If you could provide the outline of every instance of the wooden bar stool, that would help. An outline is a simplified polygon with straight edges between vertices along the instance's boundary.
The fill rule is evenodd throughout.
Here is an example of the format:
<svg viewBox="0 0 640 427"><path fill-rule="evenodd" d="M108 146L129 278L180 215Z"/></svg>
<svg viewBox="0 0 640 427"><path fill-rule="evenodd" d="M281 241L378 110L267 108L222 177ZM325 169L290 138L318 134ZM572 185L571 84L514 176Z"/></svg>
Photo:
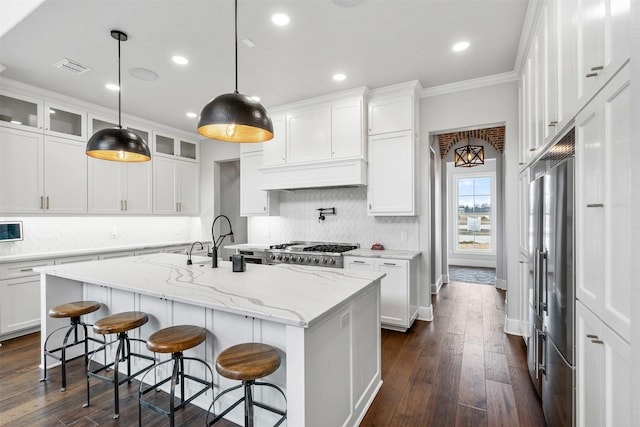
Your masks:
<svg viewBox="0 0 640 427"><path fill-rule="evenodd" d="M183 351L193 348L205 341L206 333L204 328L190 325L180 325L165 328L153 333L147 340L147 348L155 353L171 353L171 358L156 365L142 376L139 391L139 425L142 426L142 405L154 410L170 418L170 427L174 426L175 411L183 408L193 400L211 388L213 391L213 373L209 365L203 360L196 358L183 356ZM151 391L156 389L171 380L169 407L169 411L144 400L142 396ZM145 386L144 379L151 372L156 372L157 367L173 361L172 375L150 386ZM185 373L184 360L199 362L209 371L210 381L205 380ZM205 386L185 400L185 379L197 382ZM174 401L176 384L180 384L180 403L176 406Z"/></svg>
<svg viewBox="0 0 640 427"><path fill-rule="evenodd" d="M85 368L88 361L88 341L91 340L104 345L104 342L88 336L88 331L87 326L92 326L81 321L80 317L85 314L91 313L100 309L100 303L93 301L76 301L56 306L50 309L48 313L49 317L54 318L70 318L70 324L59 328L50 333L45 340L43 351L44 356L43 361L44 374L40 381L45 381L47 378L47 357L53 358L61 362L61 372L62 380L61 391L66 391L66 362L74 360L80 357L85 357ZM53 349L48 348L49 341L55 333L67 329L61 346ZM66 353L68 348L75 346L80 344L84 344L84 353L67 360ZM78 339L78 331L79 327L83 329L84 334L81 340ZM73 342L68 344L69 337L73 332Z"/></svg>
<svg viewBox="0 0 640 427"><path fill-rule="evenodd" d="M92 354L87 365L87 402L82 406L87 407L90 405L90 392L89 381L90 377L96 378L114 384L114 395L115 407L113 419L119 418L119 386L126 382L130 383L133 378L151 368L155 362L155 357L136 353L131 351L131 341L146 343L143 339L129 338L127 332L143 325L149 320L146 313L133 311L115 314L102 318L95 322L93 328L95 333L104 335L111 334L117 334L117 338L110 342L106 343ZM117 342L118 344L117 349L113 361L100 366L92 370L90 365L93 361L93 356L99 351ZM131 357L136 357L153 362L134 373L131 373ZM120 379L119 370L119 365L122 361L127 363L127 375ZM109 377L97 374L102 371L108 371L113 367L113 376Z"/></svg>
<svg viewBox="0 0 640 427"><path fill-rule="evenodd" d="M245 401L245 427L253 427L254 421L254 405L281 416L273 427L279 426L286 418L286 409L282 411L271 406L253 400L252 391L252 386L265 386L273 388L281 393L286 403L286 397L283 391L276 385L269 383L255 381L276 371L281 363L281 358L278 352L274 347L260 343L243 343L229 348L220 353L216 361L216 369L219 374L230 379L241 380L242 384L230 388L217 395L211 406L209 412L213 412L214 419L209 423L207 415L207 426L213 425L241 403ZM224 395L241 387L244 387L244 395L229 407L218 415L215 414L215 402Z"/></svg>

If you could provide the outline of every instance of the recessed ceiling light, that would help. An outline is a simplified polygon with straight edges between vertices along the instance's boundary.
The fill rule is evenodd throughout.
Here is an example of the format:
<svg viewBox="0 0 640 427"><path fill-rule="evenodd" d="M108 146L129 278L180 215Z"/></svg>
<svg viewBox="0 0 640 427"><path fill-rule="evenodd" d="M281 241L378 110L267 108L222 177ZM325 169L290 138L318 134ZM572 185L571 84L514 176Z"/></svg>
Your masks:
<svg viewBox="0 0 640 427"><path fill-rule="evenodd" d="M466 41L462 41L453 45L452 50L456 52L460 52L466 50L470 45L470 43Z"/></svg>
<svg viewBox="0 0 640 427"><path fill-rule="evenodd" d="M187 112L186 115L187 117L192 118L196 118L199 116L196 113L192 112Z"/></svg>
<svg viewBox="0 0 640 427"><path fill-rule="evenodd" d="M22 122L14 120L11 120L10 123L18 125L22 125Z"/></svg>
<svg viewBox="0 0 640 427"><path fill-rule="evenodd" d="M288 25L290 21L290 17L288 15L281 13L277 13L273 15L272 15L271 19L274 24L280 26L284 26Z"/></svg>
<svg viewBox="0 0 640 427"><path fill-rule="evenodd" d="M119 91L120 88L119 87L117 84L109 83L105 85L106 88L112 91Z"/></svg>
<svg viewBox="0 0 640 427"><path fill-rule="evenodd" d="M251 100L252 99L257 102L260 102L260 97L256 96L251 96Z"/></svg>
<svg viewBox="0 0 640 427"><path fill-rule="evenodd" d="M129 74L133 77L141 80L148 81L154 81L158 79L159 75L155 72L149 69L144 68L140 67L133 67L129 69Z"/></svg>
<svg viewBox="0 0 640 427"><path fill-rule="evenodd" d="M346 75L342 73L337 73L333 75L333 80L338 81L342 81L346 79Z"/></svg>
<svg viewBox="0 0 640 427"><path fill-rule="evenodd" d="M185 65L189 63L188 59L184 57L175 55L177 56L175 56L172 57L172 61L177 64L180 65Z"/></svg>

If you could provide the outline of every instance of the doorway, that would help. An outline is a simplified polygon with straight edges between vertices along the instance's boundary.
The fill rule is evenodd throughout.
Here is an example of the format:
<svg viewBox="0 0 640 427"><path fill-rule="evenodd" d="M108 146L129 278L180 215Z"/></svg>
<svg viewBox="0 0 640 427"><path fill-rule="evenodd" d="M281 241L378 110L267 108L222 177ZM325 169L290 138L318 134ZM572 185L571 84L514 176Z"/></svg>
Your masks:
<svg viewBox="0 0 640 427"><path fill-rule="evenodd" d="M232 161L216 162L216 168L219 172L219 176L217 181L219 185L214 187L214 191L219 195L219 210L218 214L226 215L230 220L233 228L234 236L234 244L243 243L247 243L247 218L240 216L240 160L230 160ZM224 260L228 260L236 251L228 249L222 249L220 255ZM222 244L223 246L233 244L226 239Z"/></svg>

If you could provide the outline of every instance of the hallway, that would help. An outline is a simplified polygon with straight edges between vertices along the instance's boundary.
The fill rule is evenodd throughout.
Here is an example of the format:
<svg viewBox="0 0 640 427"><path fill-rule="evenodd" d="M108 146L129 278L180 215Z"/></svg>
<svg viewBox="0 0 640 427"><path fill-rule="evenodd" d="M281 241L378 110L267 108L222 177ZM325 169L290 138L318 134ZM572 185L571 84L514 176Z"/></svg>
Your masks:
<svg viewBox="0 0 640 427"><path fill-rule="evenodd" d="M433 322L417 322L407 334L382 330L382 376L384 384L361 425L385 427L398 426L545 426L539 401L529 378L526 362L526 347L521 337L503 334L505 292L490 286L453 282L442 287L439 295L432 295L435 318Z"/></svg>

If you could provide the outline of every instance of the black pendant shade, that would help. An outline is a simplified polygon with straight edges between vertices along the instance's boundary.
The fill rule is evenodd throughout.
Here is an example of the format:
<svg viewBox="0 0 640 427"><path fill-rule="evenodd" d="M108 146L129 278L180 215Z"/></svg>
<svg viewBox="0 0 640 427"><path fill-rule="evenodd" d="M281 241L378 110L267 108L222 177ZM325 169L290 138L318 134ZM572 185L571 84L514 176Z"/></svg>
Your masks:
<svg viewBox="0 0 640 427"><path fill-rule="evenodd" d="M150 152L147 143L135 133L127 129L119 128L106 128L95 133L89 140L86 147L86 154L97 159L125 162L144 162L150 160Z"/></svg>
<svg viewBox="0 0 640 427"><path fill-rule="evenodd" d="M87 155L98 159L123 162L142 162L149 161L151 157L150 151L146 142L139 136L133 132L127 129L123 129L121 123L121 94L122 90L121 79L120 48L120 44L128 39L126 34L117 30L111 30L111 37L118 41L118 84L119 88L118 97L118 126L113 128L108 128L100 130L93 134L87 143L86 150Z"/></svg>
<svg viewBox="0 0 640 427"><path fill-rule="evenodd" d="M273 127L272 122L266 110L259 102L248 96L238 93L238 40L237 21L238 11L237 0L235 2L235 92L224 94L209 101L202 110L198 126L198 132L205 137L229 142L246 143L264 142L273 138Z"/></svg>
<svg viewBox="0 0 640 427"><path fill-rule="evenodd" d="M267 141L273 138L273 126L270 118L265 108L258 102L246 95L238 93L228 93L215 97L203 108L198 125L198 132L203 136L214 139L232 142L245 142L250 143Z"/></svg>
<svg viewBox="0 0 640 427"><path fill-rule="evenodd" d="M480 165L484 165L484 147L480 145L469 145L470 139L469 138L466 146L460 147L456 149L454 153L454 161L455 167L472 167Z"/></svg>

